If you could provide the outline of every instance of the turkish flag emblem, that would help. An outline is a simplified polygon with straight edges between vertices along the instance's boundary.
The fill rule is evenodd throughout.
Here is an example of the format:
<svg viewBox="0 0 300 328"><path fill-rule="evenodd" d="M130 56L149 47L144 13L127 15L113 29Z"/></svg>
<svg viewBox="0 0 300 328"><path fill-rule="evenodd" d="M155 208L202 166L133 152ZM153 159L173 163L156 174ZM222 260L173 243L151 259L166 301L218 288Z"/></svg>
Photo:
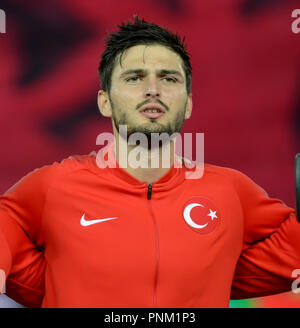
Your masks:
<svg viewBox="0 0 300 328"><path fill-rule="evenodd" d="M220 224L221 219L220 212L216 206L208 199L204 197L193 197L188 201L184 204L183 211L183 217L187 225L191 228L196 232L202 234L207 234L215 230Z"/></svg>

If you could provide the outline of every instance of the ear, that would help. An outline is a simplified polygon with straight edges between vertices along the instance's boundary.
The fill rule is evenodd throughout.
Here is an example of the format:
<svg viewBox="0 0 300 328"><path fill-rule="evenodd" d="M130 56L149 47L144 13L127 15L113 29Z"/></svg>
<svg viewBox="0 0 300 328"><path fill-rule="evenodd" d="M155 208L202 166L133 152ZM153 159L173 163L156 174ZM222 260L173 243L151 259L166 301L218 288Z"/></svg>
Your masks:
<svg viewBox="0 0 300 328"><path fill-rule="evenodd" d="M97 101L98 107L101 113L104 117L112 117L112 113L110 101L107 93L103 90L99 90L98 93Z"/></svg>
<svg viewBox="0 0 300 328"><path fill-rule="evenodd" d="M191 115L192 111L192 94L191 92L188 96L186 108L185 119L189 119Z"/></svg>

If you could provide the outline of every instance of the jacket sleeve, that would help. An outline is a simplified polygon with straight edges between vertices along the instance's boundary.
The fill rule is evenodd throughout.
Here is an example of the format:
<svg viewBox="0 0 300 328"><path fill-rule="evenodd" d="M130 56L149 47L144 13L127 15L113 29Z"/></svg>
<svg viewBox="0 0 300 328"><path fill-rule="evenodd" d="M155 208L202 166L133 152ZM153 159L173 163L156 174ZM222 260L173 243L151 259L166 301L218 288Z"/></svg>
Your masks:
<svg viewBox="0 0 300 328"><path fill-rule="evenodd" d="M300 224L297 220L295 210L287 206L281 201L277 199L269 197L266 192L249 178L238 172L234 172L234 184L240 199L244 218L244 234L242 251L237 263L232 286L231 295L231 299L240 299L265 296L284 292L291 291L293 280L293 271L300 268Z"/></svg>
<svg viewBox="0 0 300 328"><path fill-rule="evenodd" d="M0 197L0 268L2 275L6 278L6 282L1 281L5 291L7 295L19 303L27 307L40 307L44 293L44 285L45 259L43 253L44 243L42 231L42 222L43 210L49 186L54 177L56 165L51 165L37 169L28 174L24 177Z"/></svg>

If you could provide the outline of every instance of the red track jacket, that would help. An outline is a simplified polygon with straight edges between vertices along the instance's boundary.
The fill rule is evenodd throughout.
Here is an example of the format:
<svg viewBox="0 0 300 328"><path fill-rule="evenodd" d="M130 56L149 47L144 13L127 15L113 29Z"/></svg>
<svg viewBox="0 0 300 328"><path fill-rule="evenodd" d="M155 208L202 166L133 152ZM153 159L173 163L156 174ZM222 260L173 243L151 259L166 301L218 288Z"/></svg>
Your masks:
<svg viewBox="0 0 300 328"><path fill-rule="evenodd" d="M167 174L151 186L137 180L120 168L99 168L96 162L96 152L89 155L70 157L61 162L37 169L24 177L0 198L0 269L6 273L6 294L26 306L37 307L228 307L230 299L257 297L291 290L292 271L300 267L300 225L295 218L295 211L276 199L269 198L265 192L249 178L236 170L205 164L202 179L186 179L185 174L189 169L172 167Z"/></svg>

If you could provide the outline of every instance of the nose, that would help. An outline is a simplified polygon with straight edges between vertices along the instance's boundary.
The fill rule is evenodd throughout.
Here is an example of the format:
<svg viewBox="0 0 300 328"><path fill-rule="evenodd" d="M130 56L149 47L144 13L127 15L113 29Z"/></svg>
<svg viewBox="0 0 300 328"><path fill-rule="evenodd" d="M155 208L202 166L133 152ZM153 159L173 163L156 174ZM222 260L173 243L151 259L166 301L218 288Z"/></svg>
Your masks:
<svg viewBox="0 0 300 328"><path fill-rule="evenodd" d="M151 79L147 84L145 87L145 91L144 94L145 98L155 98L160 97L160 92L156 79Z"/></svg>

